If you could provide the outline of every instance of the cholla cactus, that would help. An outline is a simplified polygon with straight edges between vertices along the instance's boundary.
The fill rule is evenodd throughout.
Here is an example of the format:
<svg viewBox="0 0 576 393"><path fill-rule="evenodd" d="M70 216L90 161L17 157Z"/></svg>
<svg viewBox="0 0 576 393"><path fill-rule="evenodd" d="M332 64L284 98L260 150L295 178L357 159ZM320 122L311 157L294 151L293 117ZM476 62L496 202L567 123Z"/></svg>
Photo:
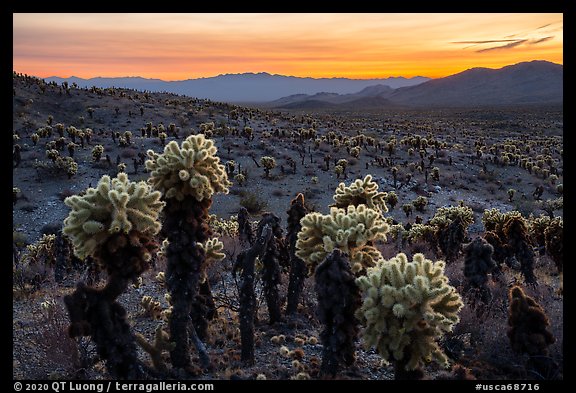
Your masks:
<svg viewBox="0 0 576 393"><path fill-rule="evenodd" d="M130 182L126 174L120 173L117 178L112 179L106 174L100 180L96 188L88 188L83 196L76 195L66 198L64 203L73 210L64 221L63 233L70 237L75 249L75 253L80 259L84 259L88 256L96 256L97 249L105 243L113 234L129 234L135 231L143 234L154 235L159 232L161 225L158 221L158 216L164 205L160 200L161 193L155 191L151 191L149 186L142 181L137 183ZM150 255L143 255L144 259L150 259Z"/></svg>
<svg viewBox="0 0 576 393"><path fill-rule="evenodd" d="M367 275L359 277L356 281L363 293L363 303L356 315L364 326L363 339L365 348L375 347L384 361L395 361L396 378L400 379L404 373L419 369L426 362L435 361L446 368L449 361L436 342L444 333L452 331L454 325L459 322L458 314L463 305L461 298L454 287L449 284L444 272L444 261L433 262L420 253L414 255L412 262L409 262L405 254L401 253L389 260L382 260L375 266L367 270Z"/></svg>
<svg viewBox="0 0 576 393"><path fill-rule="evenodd" d="M290 261L290 271L287 298L286 314L288 315L296 313L300 296L304 285L304 280L306 276L306 265L303 260L295 255L297 237L302 227L300 223L301 219L308 213L304 200L304 195L300 193L290 202L290 207L287 212L288 218L288 225L286 239Z"/></svg>
<svg viewBox="0 0 576 393"><path fill-rule="evenodd" d="M393 191L389 191L391 192L388 192L385 199L386 203L387 203L390 205L391 209L394 209L398 202L398 198L397 194Z"/></svg>
<svg viewBox="0 0 576 393"><path fill-rule="evenodd" d="M521 271L525 278L526 282L532 284L536 283L536 278L533 271L534 267L534 255L528 233L528 226L525 219L520 215L509 215L503 226L503 233L511 252L515 255L521 266Z"/></svg>
<svg viewBox="0 0 576 393"><path fill-rule="evenodd" d="M265 177L269 179L270 170L274 169L276 166L276 162L274 158L269 156L262 156L260 160L260 164L264 167L265 173Z"/></svg>
<svg viewBox="0 0 576 393"><path fill-rule="evenodd" d="M308 214L301 219L302 228L298 235L296 246L296 256L303 259L307 264L311 273L322 260L334 249L339 249L345 253L348 253L353 272L358 273L367 267L372 266L382 257L379 251L373 246L373 242L379 240L386 240L386 234L390 228L382 218L380 212L369 208L364 205L349 205L347 209L331 208L328 216L316 212Z"/></svg>
<svg viewBox="0 0 576 393"><path fill-rule="evenodd" d="M207 281L207 269L215 262L223 260L226 256L222 251L224 247L223 243L217 238L211 238L205 242L198 245L204 250L205 256L205 262L202 266L201 279L201 283Z"/></svg>
<svg viewBox="0 0 576 393"><path fill-rule="evenodd" d="M92 153L93 160L96 162L100 161L102 155L104 151L104 147L101 145L96 145L92 150L91 155Z"/></svg>
<svg viewBox="0 0 576 393"><path fill-rule="evenodd" d="M244 174L239 173L234 176L234 180L241 186L243 186L246 182L246 176L245 178Z"/></svg>
<svg viewBox="0 0 576 393"><path fill-rule="evenodd" d="M144 310L146 314L152 318L152 319L157 320L161 318L161 314L163 310L160 302L156 301L150 296L146 295L141 298L140 304Z"/></svg>
<svg viewBox="0 0 576 393"><path fill-rule="evenodd" d="M426 197L422 196L418 196L412 203L415 209L420 212L423 212L426 207L428 204L428 200Z"/></svg>
<svg viewBox="0 0 576 393"><path fill-rule="evenodd" d="M211 237L211 230L207 223L213 194L217 192L228 193L229 182L224 167L220 162L214 142L205 138L203 134L189 136L180 146L174 140L167 144L162 155L149 150L147 154L150 159L146 161L146 168L152 172L148 182L156 189L162 192L166 205L163 232L169 242L166 252L167 261L166 282L173 304L169 323L171 338L177 344L171 354L173 367L188 367L190 363L189 339L192 338L200 355L200 360L207 366L210 360L201 341L207 337L208 320L214 317L216 310L208 279L203 281L203 272L206 268L205 242ZM188 324L191 317L193 325Z"/></svg>
<svg viewBox="0 0 576 393"><path fill-rule="evenodd" d="M446 257L446 261L450 262L454 260L458 257L462 244L466 237L467 227L474 222L472 209L465 206L459 206L455 207L445 207L439 208L434 216L430 221L430 225L437 227L436 234L438 245Z"/></svg>
<svg viewBox="0 0 576 393"><path fill-rule="evenodd" d="M558 372L558 366L549 355L548 346L555 342L555 338L549 330L550 323L542 307L533 299L525 294L521 287L515 286L509 290L509 300L510 304L508 322L509 327L507 334L513 350L519 353L525 353L529 355L528 368L533 369L545 378L546 378Z"/></svg>
<svg viewBox="0 0 576 393"><path fill-rule="evenodd" d="M166 372L167 368L162 355L163 351L169 351L173 350L176 344L169 340L169 335L163 329L161 324L159 324L155 331L155 335L153 344L151 344L139 333L135 333L135 337L136 341L141 347L145 351L150 355L154 368L160 372Z"/></svg>
<svg viewBox="0 0 576 393"><path fill-rule="evenodd" d="M162 192L166 199L174 198L181 202L188 195L193 197L197 200L210 199L214 193L219 192L228 193L229 182L223 165L220 164L220 158L215 155L217 150L212 140L205 139L203 134L191 135L183 142L181 148L176 141L171 141L165 148L163 154L158 154L149 149L147 153L150 159L145 162L146 167L151 173L148 182L156 189Z"/></svg>
<svg viewBox="0 0 576 393"><path fill-rule="evenodd" d="M71 239L75 254L82 259L92 255L97 263L104 266L109 276L105 287L101 289L90 288L81 283L73 293L64 298L71 322L69 333L71 337L90 336L94 339L98 353L106 361L106 365L111 376L117 379L140 379L145 376L139 363L133 335L126 317L127 312L116 300L127 288L130 280L134 281L149 267L149 263L157 248L153 237L160 229L161 225L157 220L164 203L160 201L161 193L151 190L145 182L131 183L125 174L119 174L117 178L111 179L106 175L101 178L96 188L88 188L83 196L76 195L66 198L65 202L72 210L64 222L63 232Z"/></svg>
<svg viewBox="0 0 576 393"><path fill-rule="evenodd" d="M322 357L321 374L335 376L341 364L348 366L352 365L355 360L355 344L358 332L357 320L355 314L361 303L360 292L350 268L349 263L341 251L336 249L329 254L323 262L319 264L315 272L315 288L318 299L318 316L320 321L324 326L320 336L323 346Z"/></svg>
<svg viewBox="0 0 576 393"><path fill-rule="evenodd" d="M473 241L465 245L463 248L465 254L464 265L464 274L469 288L474 288L478 290L481 302L487 303L491 298L490 290L487 285L488 277L488 273L491 273L496 267L496 263L492 258L494 248L487 241L480 237L476 237Z"/></svg>
<svg viewBox="0 0 576 393"><path fill-rule="evenodd" d="M563 271L563 220L561 217L557 217L551 220L544 232L546 252L550 255L560 273Z"/></svg>
<svg viewBox="0 0 576 393"><path fill-rule="evenodd" d="M372 177L369 173L364 179L356 179L350 186L346 186L345 183L340 183L336 189L333 198L335 202L331 207L344 208L350 205L357 206L361 204L365 205L369 208L377 211L382 214L388 212L388 210L385 202L387 194L384 192L378 192L378 184L372 181Z"/></svg>

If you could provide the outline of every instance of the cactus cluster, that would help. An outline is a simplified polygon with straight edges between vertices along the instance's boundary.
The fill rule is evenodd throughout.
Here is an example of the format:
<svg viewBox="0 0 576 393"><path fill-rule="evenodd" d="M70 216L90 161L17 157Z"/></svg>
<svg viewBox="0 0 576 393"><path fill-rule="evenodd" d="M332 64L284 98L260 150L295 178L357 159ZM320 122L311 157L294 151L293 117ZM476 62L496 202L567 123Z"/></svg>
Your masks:
<svg viewBox="0 0 576 393"><path fill-rule="evenodd" d="M200 201L211 198L214 193L219 192L227 193L230 185L225 170L224 165L220 164L220 158L216 155L217 149L212 140L206 139L203 134L188 136L180 148L177 142L172 141L165 146L163 154L158 154L151 150L147 152L149 159L145 163L147 170L151 171L148 182L157 190L161 191L166 199L175 198L180 201L189 195Z"/></svg>
<svg viewBox="0 0 576 393"><path fill-rule="evenodd" d="M458 314L463 305L460 295L456 291L448 282L448 278L444 274L445 263L441 261L433 262L425 258L424 254L415 254L411 263L405 254L401 253L390 259L381 261L356 280L363 293L363 304L357 312L357 316L366 328L362 334L365 348L375 347L385 361L393 360L400 363L406 371L414 370L433 360L445 367L448 366L448 360L436 341L446 332L450 332L455 324L459 322Z"/></svg>
<svg viewBox="0 0 576 393"><path fill-rule="evenodd" d="M162 226L158 221L158 216L164 205L160 200L161 193L151 190L145 182L131 182L126 174L121 173L115 178L111 179L107 174L100 179L96 188L88 188L83 196L75 195L65 199L65 204L72 209L65 221L63 232L71 238L76 254L80 259L84 259L88 256L93 256L97 248L109 239L111 235L119 233L127 234L132 230L151 235L156 235Z"/></svg>
<svg viewBox="0 0 576 393"><path fill-rule="evenodd" d="M386 204L387 193L383 192L378 192L378 184L372 180L372 176L369 174L363 179L356 179L350 186L346 186L343 182L339 184L335 191L335 195L333 197L335 204L331 205L332 207L345 208L350 205L357 206L361 204L365 205L369 208L377 211L382 214L388 212Z"/></svg>
<svg viewBox="0 0 576 393"><path fill-rule="evenodd" d="M310 272L313 272L317 265L322 262L327 255L336 248L348 254L353 272L357 273L368 267L375 265L378 260L382 258L380 253L372 243L378 240L385 241L389 226L382 218L380 212L369 208L364 205L355 206L351 205L344 209L332 207L329 215L323 215L317 212L309 213L301 219L302 228L298 235L295 255L306 262Z"/></svg>

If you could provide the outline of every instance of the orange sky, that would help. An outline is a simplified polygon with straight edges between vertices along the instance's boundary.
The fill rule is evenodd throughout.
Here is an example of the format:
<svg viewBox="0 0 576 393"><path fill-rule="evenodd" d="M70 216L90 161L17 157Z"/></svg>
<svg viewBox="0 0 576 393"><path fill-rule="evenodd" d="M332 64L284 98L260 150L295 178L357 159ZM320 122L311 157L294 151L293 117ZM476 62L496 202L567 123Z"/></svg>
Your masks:
<svg viewBox="0 0 576 393"><path fill-rule="evenodd" d="M44 78L51 76L106 77L135 76L173 80L213 76L225 73L260 72L299 76L322 77L374 78L394 76L412 77L418 75L435 78L449 75L474 67L498 68L523 61L546 60L563 64L563 14L522 13L514 14L452 14L325 14L88 14L13 14L13 67L15 71Z"/></svg>

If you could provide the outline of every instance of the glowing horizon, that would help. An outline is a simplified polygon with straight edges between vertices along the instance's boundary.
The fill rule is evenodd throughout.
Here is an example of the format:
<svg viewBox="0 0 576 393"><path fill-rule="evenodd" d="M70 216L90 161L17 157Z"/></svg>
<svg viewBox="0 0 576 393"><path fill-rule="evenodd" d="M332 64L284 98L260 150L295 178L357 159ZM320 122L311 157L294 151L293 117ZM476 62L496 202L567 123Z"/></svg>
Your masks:
<svg viewBox="0 0 576 393"><path fill-rule="evenodd" d="M45 79L52 76L89 78L98 77L141 77L172 81L250 72L317 78L346 78L361 79L422 76L436 78L447 76L475 67L499 68L524 61L543 60L563 64L563 13L401 14L91 14L13 14L13 70Z"/></svg>

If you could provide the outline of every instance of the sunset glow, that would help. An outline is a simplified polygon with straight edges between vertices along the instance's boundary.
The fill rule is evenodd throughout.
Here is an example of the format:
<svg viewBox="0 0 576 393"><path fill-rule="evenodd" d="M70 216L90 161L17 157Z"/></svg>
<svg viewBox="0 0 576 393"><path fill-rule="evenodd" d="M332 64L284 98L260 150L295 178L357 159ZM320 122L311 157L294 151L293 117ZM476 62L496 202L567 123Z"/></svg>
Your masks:
<svg viewBox="0 0 576 393"><path fill-rule="evenodd" d="M474 67L498 68L523 61L542 60L563 64L563 15L532 13L504 14L283 14L13 14L13 67L15 71L44 78L52 76L89 78L99 76L108 77L137 76L167 80L180 80L229 73L258 72L306 77L343 77L364 79L397 76L411 77L419 75L434 78L446 76Z"/></svg>

